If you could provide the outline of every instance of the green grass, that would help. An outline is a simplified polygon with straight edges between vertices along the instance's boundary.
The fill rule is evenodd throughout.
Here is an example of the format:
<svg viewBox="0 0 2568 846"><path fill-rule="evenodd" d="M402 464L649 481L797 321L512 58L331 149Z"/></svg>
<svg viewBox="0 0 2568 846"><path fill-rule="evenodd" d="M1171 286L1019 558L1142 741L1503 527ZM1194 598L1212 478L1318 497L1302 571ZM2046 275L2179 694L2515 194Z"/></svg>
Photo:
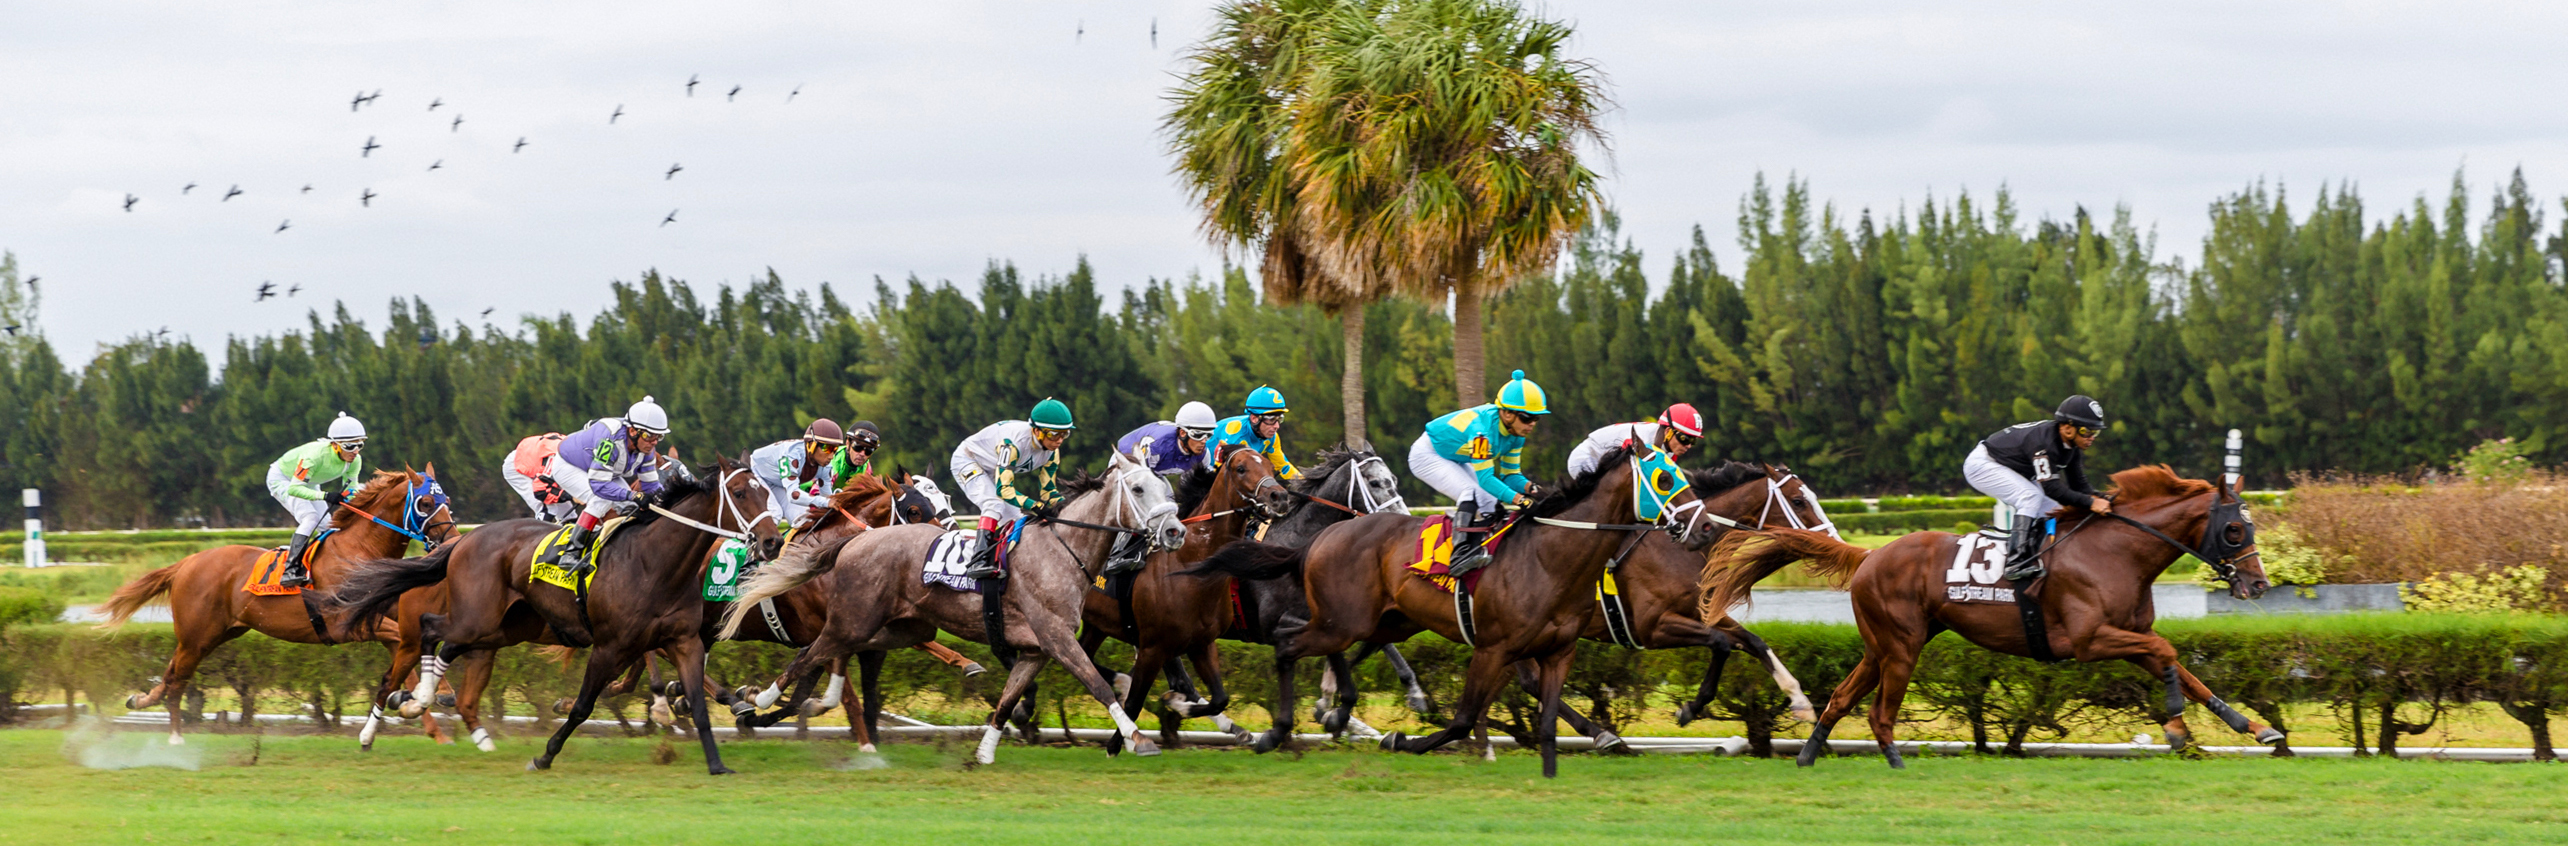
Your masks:
<svg viewBox="0 0 2568 846"><path fill-rule="evenodd" d="M496 755L391 736L366 755L343 737L196 736L188 747L203 769L88 769L68 761L63 732L0 731L0 788L11 800L0 843L344 842L505 843L1074 843L1167 840L1223 844L1508 843L2160 843L2229 840L2328 843L2555 841L2568 835L2568 806L2556 800L2568 770L2549 766L2341 760L2025 760L1925 757L1894 773L1872 758L1833 759L1805 771L1786 761L1706 757L1564 758L1562 779L1544 781L1531 754L1406 756L1351 749L1259 756L1237 751L1180 750L1155 759L1109 759L1095 749L1002 747L996 767L966 768L967 746L890 745L875 768L863 768L843 742L756 741L725 744L725 758L741 775L708 778L692 743L677 743L673 763L654 764L657 739L576 739L550 773L522 772L535 741L510 737ZM138 748L161 741L151 732L113 735L105 749Z"/></svg>

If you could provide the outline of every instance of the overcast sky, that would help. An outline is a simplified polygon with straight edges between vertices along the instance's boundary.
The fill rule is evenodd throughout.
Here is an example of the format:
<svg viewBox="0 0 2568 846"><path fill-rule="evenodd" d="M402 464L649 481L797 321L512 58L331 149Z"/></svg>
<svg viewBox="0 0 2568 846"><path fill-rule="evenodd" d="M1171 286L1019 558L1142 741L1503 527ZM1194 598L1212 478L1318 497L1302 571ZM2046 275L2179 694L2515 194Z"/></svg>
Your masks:
<svg viewBox="0 0 2568 846"><path fill-rule="evenodd" d="M1085 253L1112 286L1218 269L1171 178L1155 128L1178 56L1209 22L1207 2L376 3L238 2L215 4L0 1L0 244L44 282L44 331L76 362L101 343L164 327L202 343L301 327L306 311L340 300L378 326L389 298L423 296L447 322L598 310L612 281L655 268L706 287L776 269L790 285L867 292L874 277L970 280L993 258L1056 274ZM2444 188L2462 166L2479 198L2519 166L2546 199L2568 194L2566 3L1809 3L1601 0L1546 5L1578 27L1572 52L1600 64L1618 101L1608 192L1657 276L1695 224L1705 226L1726 269L1739 265L1731 221L1754 175L1798 173L1840 210L1889 209L2010 186L2030 219L2128 204L2170 257L2196 253L2209 201L2259 180L2286 183L2303 206L2323 183L2357 182L2377 215ZM255 304L262 280L301 294ZM381 99L352 112L350 97L381 89Z"/></svg>

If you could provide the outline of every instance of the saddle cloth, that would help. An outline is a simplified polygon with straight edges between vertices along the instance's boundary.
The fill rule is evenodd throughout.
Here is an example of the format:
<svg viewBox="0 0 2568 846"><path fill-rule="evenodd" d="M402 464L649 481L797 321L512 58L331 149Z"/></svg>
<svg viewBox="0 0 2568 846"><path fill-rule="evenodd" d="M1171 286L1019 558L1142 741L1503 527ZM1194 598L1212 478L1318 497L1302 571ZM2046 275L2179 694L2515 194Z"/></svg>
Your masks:
<svg viewBox="0 0 2568 846"><path fill-rule="evenodd" d="M300 586L284 586L279 583L285 569L284 563L285 545L266 550L258 557L242 587L244 591L256 596L292 596L300 594L304 588ZM323 545L337 529L323 529L306 547L302 562L308 574L312 562Z"/></svg>
<svg viewBox="0 0 2568 846"><path fill-rule="evenodd" d="M707 568L702 593L703 600L718 602L735 600L739 594L739 582L753 572L747 565L750 547L740 540L725 538L716 546L711 563Z"/></svg>
<svg viewBox="0 0 2568 846"><path fill-rule="evenodd" d="M981 532L976 529L963 529L946 532L931 543L923 564L923 583L968 592L977 591L975 580L963 575L979 548Z"/></svg>
<svg viewBox="0 0 2568 846"><path fill-rule="evenodd" d="M1460 525L1448 514L1425 519L1420 526L1414 561L1405 567L1408 571L1423 578L1438 591L1453 593L1455 578L1449 574L1453 547ZM1483 543L1483 550L1493 557L1515 522L1512 518L1494 529ZM1487 566L1464 574L1466 590L1475 589L1479 576L1487 570Z"/></svg>
<svg viewBox="0 0 2568 846"><path fill-rule="evenodd" d="M590 565L585 576L575 582L570 571L560 565L543 563L542 559L554 548L567 546L576 526L566 525L546 536L537 546L533 554L530 576L531 580L551 584L583 594L594 580L597 572L597 553L605 547L614 533L631 518L621 516L608 518L600 527L595 540L586 551L568 551L564 555L585 554Z"/></svg>
<svg viewBox="0 0 2568 846"><path fill-rule="evenodd" d="M1946 601L2014 605L2016 601L2015 592L2003 579L2002 573L2008 554L2008 545L2005 539L1981 533L1958 535L1954 555L1944 576L1946 584Z"/></svg>

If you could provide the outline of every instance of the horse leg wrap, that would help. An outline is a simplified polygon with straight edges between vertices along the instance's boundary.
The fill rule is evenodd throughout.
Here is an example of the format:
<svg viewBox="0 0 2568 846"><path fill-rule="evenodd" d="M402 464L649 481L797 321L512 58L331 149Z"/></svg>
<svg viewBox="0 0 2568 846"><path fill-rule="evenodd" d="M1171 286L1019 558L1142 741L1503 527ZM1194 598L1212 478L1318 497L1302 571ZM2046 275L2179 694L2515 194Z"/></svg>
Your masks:
<svg viewBox="0 0 2568 846"><path fill-rule="evenodd" d="M781 682L774 683L759 692L755 699L755 708L766 708L772 706L781 695Z"/></svg>
<svg viewBox="0 0 2568 846"><path fill-rule="evenodd" d="M844 676L836 673L832 673L825 695L818 703L818 707L824 710L837 707L840 703L846 680Z"/></svg>
<svg viewBox="0 0 2568 846"><path fill-rule="evenodd" d="M1127 735L1136 734L1140 731L1137 726L1123 710L1122 706L1119 702L1109 704L1108 711L1119 732Z"/></svg>
<svg viewBox="0 0 2568 846"><path fill-rule="evenodd" d="M378 729L382 717L383 709L379 704L371 708L358 736L362 750L370 750Z"/></svg>
<svg viewBox="0 0 2568 846"><path fill-rule="evenodd" d="M471 737L475 745L480 751L487 752L495 751L496 746L491 734L486 727L477 727L471 732Z"/></svg>
<svg viewBox="0 0 2568 846"><path fill-rule="evenodd" d="M2179 670L2171 664L2164 672L2167 689L2165 706L2170 720L2181 719L2186 709L2187 701L2182 688Z"/></svg>
<svg viewBox="0 0 2568 846"><path fill-rule="evenodd" d="M1801 767L1811 767L1820 755L1827 749L1828 737L1833 728L1833 723L1817 723L1796 758L1797 765Z"/></svg>
<svg viewBox="0 0 2568 846"><path fill-rule="evenodd" d="M980 764L987 765L995 762L995 752L1001 737L1001 729L996 726L987 726L975 752L975 761Z"/></svg>
<svg viewBox="0 0 2568 846"><path fill-rule="evenodd" d="M2250 731L2251 724L2248 719L2219 697L2213 697L2206 703L2209 709L2235 731L2243 733Z"/></svg>

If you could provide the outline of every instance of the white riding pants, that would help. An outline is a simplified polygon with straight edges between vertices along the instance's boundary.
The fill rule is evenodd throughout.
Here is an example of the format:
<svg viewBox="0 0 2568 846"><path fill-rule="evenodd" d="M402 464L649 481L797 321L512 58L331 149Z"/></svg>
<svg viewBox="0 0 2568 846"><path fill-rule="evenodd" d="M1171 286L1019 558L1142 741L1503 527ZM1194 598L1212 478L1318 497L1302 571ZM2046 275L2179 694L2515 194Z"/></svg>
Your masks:
<svg viewBox="0 0 2568 846"><path fill-rule="evenodd" d="M305 499L285 493L295 483L271 467L268 472L267 485L272 495L295 519L295 533L305 535L314 534L329 515L329 510L323 501Z"/></svg>
<svg viewBox="0 0 2568 846"><path fill-rule="evenodd" d="M2009 508L2017 519L2040 520L2061 506L2046 495L2039 484L1996 462L1989 457L1985 444L1981 444L1972 451L1963 464L1965 478L1973 488L1994 498Z"/></svg>
<svg viewBox="0 0 2568 846"><path fill-rule="evenodd" d="M1020 510L1001 499L994 474L969 461L960 461L952 464L949 469L954 476L966 499L971 502L980 516L996 520L1003 526L1024 516Z"/></svg>
<svg viewBox="0 0 2568 846"><path fill-rule="evenodd" d="M503 458L502 478L538 518L558 523L564 521L577 512L577 506L573 503L559 503L547 508L541 503L536 494L536 480L517 471L513 454Z"/></svg>
<svg viewBox="0 0 2568 846"><path fill-rule="evenodd" d="M580 507L579 512L599 519L632 508L631 503L612 500L596 495L590 484L589 471L569 464L557 455L547 461L547 477L563 487L565 491Z"/></svg>
<svg viewBox="0 0 2568 846"><path fill-rule="evenodd" d="M1455 515L1477 514L1482 515L1494 512L1499 504L1481 489L1477 476L1468 465L1443 456L1435 449L1431 436L1422 434L1413 444L1408 456L1408 466L1411 474L1456 503Z"/></svg>

